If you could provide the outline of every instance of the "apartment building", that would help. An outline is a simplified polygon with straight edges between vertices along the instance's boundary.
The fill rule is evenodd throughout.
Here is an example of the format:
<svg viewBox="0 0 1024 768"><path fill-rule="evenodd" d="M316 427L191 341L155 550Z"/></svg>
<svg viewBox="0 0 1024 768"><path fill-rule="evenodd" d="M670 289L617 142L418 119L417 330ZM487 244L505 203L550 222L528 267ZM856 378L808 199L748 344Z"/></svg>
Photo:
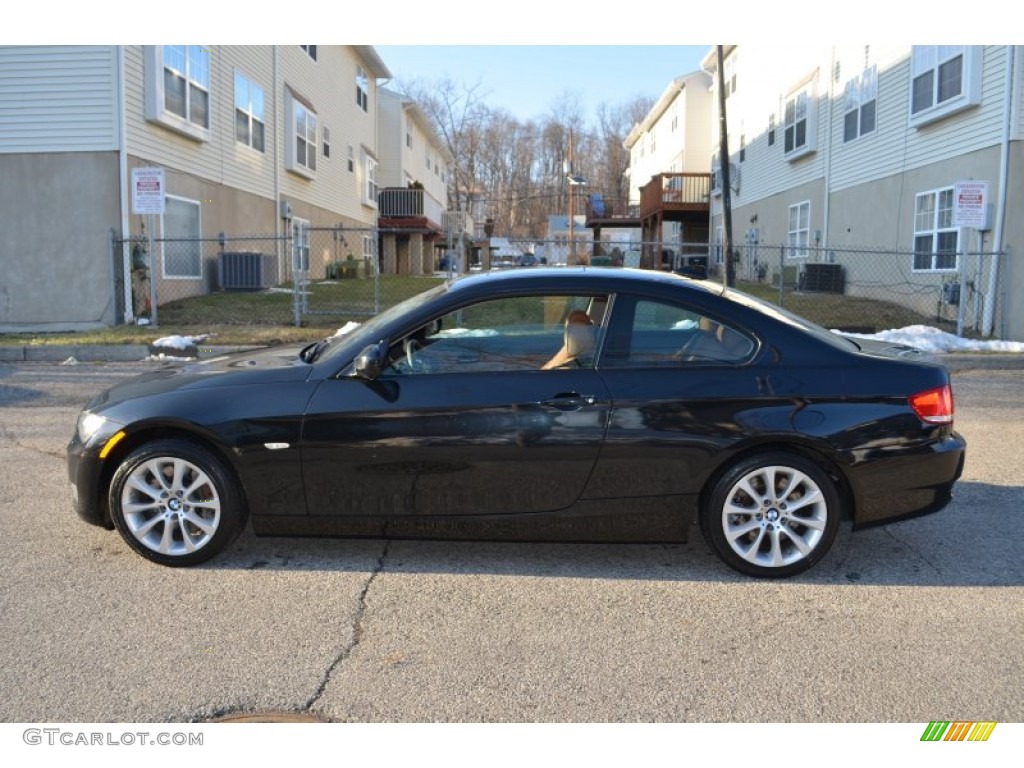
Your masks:
<svg viewBox="0 0 1024 768"><path fill-rule="evenodd" d="M623 144L630 154L629 181L630 215L635 216L639 227L636 235L644 244L644 261L647 266L659 266L663 261L661 254L672 254L672 263L681 254L683 242L708 242L708 226L711 143L711 77L707 72L698 71L672 80L642 121L634 125ZM614 225L614 220L603 221L604 226Z"/></svg>
<svg viewBox="0 0 1024 768"><path fill-rule="evenodd" d="M846 275L846 294L855 296L862 286L886 286L899 301L925 315L956 314L949 298L971 300L980 330L1005 338L1024 339L1024 269L1014 255L1024 238L1024 46L975 46L847 45L805 46L727 46L721 74L713 48L701 64L713 77L711 229L714 241L722 242L722 163L716 151L719 145L718 88L725 89L734 243L741 245L741 271L766 258L784 270L818 262L833 264ZM978 198L959 192L968 187L986 191L983 221L962 214Z"/></svg>
<svg viewBox="0 0 1024 768"><path fill-rule="evenodd" d="M380 186L378 223L381 241L381 271L386 274L430 274L434 272L438 257L436 250L444 245L444 213L447 208L447 195L449 172L453 159L448 147L437 134L429 119L415 102L392 90L381 88L378 93L380 119L378 181Z"/></svg>
<svg viewBox="0 0 1024 768"><path fill-rule="evenodd" d="M126 238L179 239L172 250L159 242L150 260L152 279L183 297L217 289L217 263L198 239L265 236L266 280L285 279L294 263L315 274L332 255L309 244L310 227L369 229L377 224L378 81L391 75L371 46L0 46L0 263L0 330L75 330L132 321L139 298L132 293L132 249L117 245ZM133 214L131 181L133 168L162 168L165 182L165 211L157 216ZM375 237L370 234L353 245L359 252L376 253Z"/></svg>

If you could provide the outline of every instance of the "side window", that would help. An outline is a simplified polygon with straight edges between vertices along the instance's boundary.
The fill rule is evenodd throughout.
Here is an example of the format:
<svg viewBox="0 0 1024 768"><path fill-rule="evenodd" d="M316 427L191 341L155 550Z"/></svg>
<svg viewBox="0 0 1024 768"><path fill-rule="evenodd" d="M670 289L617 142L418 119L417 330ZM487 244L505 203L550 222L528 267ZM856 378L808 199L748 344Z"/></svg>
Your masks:
<svg viewBox="0 0 1024 768"><path fill-rule="evenodd" d="M681 367L712 364L734 364L745 360L754 352L756 345L753 339L730 325L703 315L689 308L669 303L620 297L617 301L613 323L602 359L602 366L612 368L647 367Z"/></svg>
<svg viewBox="0 0 1024 768"><path fill-rule="evenodd" d="M498 372L507 371L537 371L561 368L593 367L607 296L535 295L488 300L464 307L433 320L391 344L386 375Z"/></svg>

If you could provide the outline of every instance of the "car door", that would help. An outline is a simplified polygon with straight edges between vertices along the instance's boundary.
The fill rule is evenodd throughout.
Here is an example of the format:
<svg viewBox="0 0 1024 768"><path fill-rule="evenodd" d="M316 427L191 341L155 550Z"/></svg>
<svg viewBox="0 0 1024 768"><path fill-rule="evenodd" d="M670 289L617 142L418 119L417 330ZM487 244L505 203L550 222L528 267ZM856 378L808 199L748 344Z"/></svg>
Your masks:
<svg viewBox="0 0 1024 768"><path fill-rule="evenodd" d="M601 457L583 497L602 498L697 494L719 451L743 438L745 424L760 396L756 372L747 364L759 349L756 337L719 318L714 319L693 308L668 300L619 294L613 307L598 367L614 404Z"/></svg>
<svg viewBox="0 0 1024 768"><path fill-rule="evenodd" d="M389 354L379 375L369 380L346 374L321 382L310 403L303 423L303 470L310 515L474 515L546 512L566 508L579 498L598 459L610 406L608 392L594 368L594 348L558 368L543 369L565 343L564 320L573 309L588 305L593 297L527 296L484 301L457 309L389 340Z"/></svg>

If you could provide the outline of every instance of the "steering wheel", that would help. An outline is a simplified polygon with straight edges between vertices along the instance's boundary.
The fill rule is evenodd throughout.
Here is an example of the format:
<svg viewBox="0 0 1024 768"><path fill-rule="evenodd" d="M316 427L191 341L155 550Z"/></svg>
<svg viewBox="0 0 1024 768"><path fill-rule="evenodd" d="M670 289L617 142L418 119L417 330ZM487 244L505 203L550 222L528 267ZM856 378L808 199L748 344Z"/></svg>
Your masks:
<svg viewBox="0 0 1024 768"><path fill-rule="evenodd" d="M695 329L691 335L684 343L672 356L674 360L691 361L695 358L692 351L697 345L699 339L703 332L699 329Z"/></svg>
<svg viewBox="0 0 1024 768"><path fill-rule="evenodd" d="M403 347L405 354L408 367L411 372L421 370L423 366L420 361L417 361L414 356L422 347L422 344L414 338L410 337L403 340Z"/></svg>

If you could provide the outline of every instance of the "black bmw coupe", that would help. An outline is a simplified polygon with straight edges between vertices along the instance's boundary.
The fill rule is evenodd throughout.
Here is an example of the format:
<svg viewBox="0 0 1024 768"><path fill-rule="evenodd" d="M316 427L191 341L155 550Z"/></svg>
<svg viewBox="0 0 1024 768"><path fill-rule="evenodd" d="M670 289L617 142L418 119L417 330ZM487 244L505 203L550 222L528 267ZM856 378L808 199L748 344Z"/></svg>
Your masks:
<svg viewBox="0 0 1024 768"><path fill-rule="evenodd" d="M567 541L684 541L694 522L723 561L746 575L780 577L804 571L825 556L845 518L856 528L941 510L962 470L966 443L953 429L953 398L947 369L909 348L846 338L734 290L664 272L604 268L539 268L471 276L446 283L402 303L350 331L303 347L281 347L159 368L103 392L83 409L67 453L76 510L85 521L117 530L132 549L159 564L181 566L202 563L227 547L250 519L255 534Z"/></svg>

